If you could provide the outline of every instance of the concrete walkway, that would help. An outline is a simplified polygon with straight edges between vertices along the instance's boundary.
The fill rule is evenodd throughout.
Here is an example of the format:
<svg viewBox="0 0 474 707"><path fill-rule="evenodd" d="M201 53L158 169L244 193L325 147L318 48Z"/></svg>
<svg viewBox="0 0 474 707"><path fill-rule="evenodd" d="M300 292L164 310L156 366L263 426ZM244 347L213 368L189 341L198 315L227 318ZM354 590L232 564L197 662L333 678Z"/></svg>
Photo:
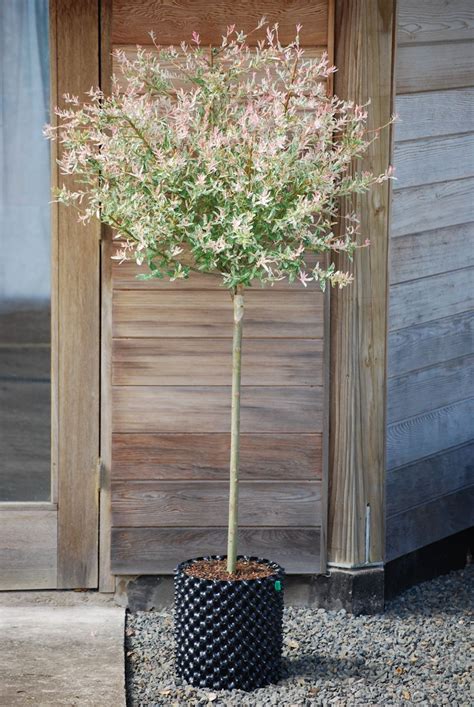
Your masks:
<svg viewBox="0 0 474 707"><path fill-rule="evenodd" d="M109 596L90 592L8 592L0 593L0 705L4 707L53 705L112 707L125 707L124 644L124 609L117 606Z"/></svg>

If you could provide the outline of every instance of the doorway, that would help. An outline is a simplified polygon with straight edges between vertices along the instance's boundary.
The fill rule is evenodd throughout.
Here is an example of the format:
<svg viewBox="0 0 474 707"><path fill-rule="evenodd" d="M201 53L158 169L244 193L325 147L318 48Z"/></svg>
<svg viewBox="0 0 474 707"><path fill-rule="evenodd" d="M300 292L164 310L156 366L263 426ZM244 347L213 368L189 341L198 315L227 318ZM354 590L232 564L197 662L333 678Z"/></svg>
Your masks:
<svg viewBox="0 0 474 707"><path fill-rule="evenodd" d="M52 150L42 134L44 124L54 119L49 106L60 104L65 92L81 94L99 82L100 50L100 6L98 0L76 3L70 0L0 2L2 92L0 148L2 152L0 231L2 262L0 269L0 589L93 588L98 585L99 466L100 354L100 227L78 226L75 216L51 203L50 187L61 181L56 165L58 146Z"/></svg>

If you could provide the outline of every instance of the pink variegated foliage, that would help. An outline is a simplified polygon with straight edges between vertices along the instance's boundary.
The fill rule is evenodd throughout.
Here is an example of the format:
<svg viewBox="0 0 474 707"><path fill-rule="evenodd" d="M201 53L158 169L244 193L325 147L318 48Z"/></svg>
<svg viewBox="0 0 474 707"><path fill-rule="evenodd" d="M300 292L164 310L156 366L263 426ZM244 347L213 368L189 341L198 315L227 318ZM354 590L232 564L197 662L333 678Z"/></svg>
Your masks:
<svg viewBox="0 0 474 707"><path fill-rule="evenodd" d="M194 32L191 45L150 50L139 49L133 61L120 51L116 53L126 81L125 91L115 79L111 97L91 88L89 104L82 105L77 97L66 96L67 110L57 110L58 126L46 128L47 135L61 141L60 167L64 175L75 175L73 190L62 186L57 193L59 202L75 205L83 222L95 216L113 228L120 241L119 259L131 259L148 265L146 277L188 278L194 271L215 272L229 289L255 282L271 283L284 278L299 279L304 286L311 282L344 286L351 280L350 274L316 264L314 255L335 251L352 254L358 245L358 215L350 214L336 235L334 231L341 199L363 191L391 176L357 172L356 163L374 137L366 130L367 108L326 95L325 80L335 71L326 58L307 59L299 44L299 29L291 46L280 45L277 25L267 29L266 38L251 49L246 36L230 25L219 48L201 48L199 36Z"/></svg>

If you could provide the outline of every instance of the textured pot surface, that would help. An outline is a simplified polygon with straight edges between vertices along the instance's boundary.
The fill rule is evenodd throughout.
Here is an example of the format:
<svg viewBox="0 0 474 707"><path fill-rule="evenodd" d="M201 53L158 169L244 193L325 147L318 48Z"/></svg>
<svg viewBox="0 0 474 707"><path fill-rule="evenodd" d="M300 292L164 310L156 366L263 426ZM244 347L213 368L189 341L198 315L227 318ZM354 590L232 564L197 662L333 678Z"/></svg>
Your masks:
<svg viewBox="0 0 474 707"><path fill-rule="evenodd" d="M176 669L178 676L194 686L218 689L240 689L249 691L279 681L281 668L284 569L275 563L254 557L239 556L238 560L253 560L268 566L273 570L273 574L265 578L232 581L203 579L190 576L183 571L191 564L199 560L224 559L220 556L211 556L182 562L178 567L175 576L175 641Z"/></svg>

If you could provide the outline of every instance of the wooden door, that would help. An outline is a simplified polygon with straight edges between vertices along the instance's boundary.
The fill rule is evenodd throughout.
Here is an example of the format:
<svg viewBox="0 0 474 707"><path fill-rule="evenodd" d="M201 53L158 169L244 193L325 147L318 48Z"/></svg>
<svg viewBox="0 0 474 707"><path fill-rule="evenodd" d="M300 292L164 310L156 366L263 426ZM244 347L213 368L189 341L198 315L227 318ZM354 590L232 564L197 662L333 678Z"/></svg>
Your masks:
<svg viewBox="0 0 474 707"><path fill-rule="evenodd" d="M40 405L37 419L28 427L18 427L18 449L30 447L32 467L44 466L45 487L40 499L0 501L0 589L93 588L98 586L99 430L100 314L100 228L98 224L78 225L74 212L53 206L51 221L51 327L41 329L43 338L38 339L39 315L32 318L36 334L15 342L10 356L19 371L23 358L37 346L42 346L42 380L24 379L29 384L30 398L20 412L25 416L31 407ZM52 0L49 4L51 105L60 103L65 92L79 95L100 82L100 9L98 0ZM53 148L52 159L53 183L57 183L56 152ZM41 398L50 398L51 424L48 424L48 405L41 406ZM18 404L4 411L6 416L14 415L19 409ZM16 330L25 333L24 323L19 322ZM4 435L12 433L11 425L2 429ZM51 446L48 439L48 426L51 430ZM6 466L11 460L4 457L2 461Z"/></svg>
<svg viewBox="0 0 474 707"><path fill-rule="evenodd" d="M177 561L204 553L225 553L229 443L232 312L230 296L209 277L197 275L182 284L136 280L137 268L132 264L113 265L110 281L111 307L111 393L112 445L110 462L112 513L111 556L113 574L171 574ZM321 293L283 284L271 290L249 290L244 328L243 361L241 491L239 551L269 557L282 563L290 573L317 573L324 567L325 483L326 428L327 302ZM159 44L178 44L196 30L204 45L219 44L227 24L235 22L238 28L252 29L262 15L279 22L282 42L292 41L296 24L303 23L302 44L313 53L332 47L331 15L328 0L237 2L230 7L224 3L114 0L112 11L112 44L134 54L136 44L150 45L149 31L154 30Z"/></svg>

